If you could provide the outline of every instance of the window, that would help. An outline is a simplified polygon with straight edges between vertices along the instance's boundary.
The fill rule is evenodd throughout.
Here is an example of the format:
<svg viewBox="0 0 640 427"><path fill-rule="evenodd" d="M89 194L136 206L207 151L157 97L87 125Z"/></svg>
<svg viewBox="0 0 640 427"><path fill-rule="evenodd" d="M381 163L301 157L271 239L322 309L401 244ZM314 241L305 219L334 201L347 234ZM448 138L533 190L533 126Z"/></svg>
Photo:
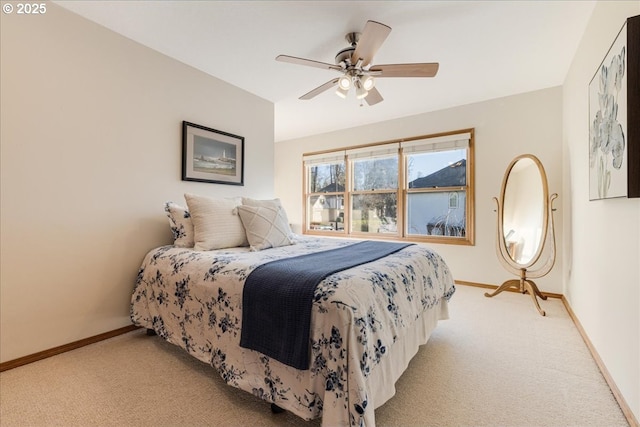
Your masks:
<svg viewBox="0 0 640 427"><path fill-rule="evenodd" d="M344 212L346 168L344 154L332 154L334 155L307 156L305 161L306 167L306 215L306 230L337 231L344 231Z"/></svg>
<svg viewBox="0 0 640 427"><path fill-rule="evenodd" d="M467 184L467 167L469 138L462 135L449 136L420 139L401 143L407 166L407 236L444 236L464 239L468 233L466 204Z"/></svg>
<svg viewBox="0 0 640 427"><path fill-rule="evenodd" d="M346 154L351 173L350 186L350 233L382 234L397 235L398 211L397 207L398 203L399 161L397 144L376 146L347 150Z"/></svg>
<svg viewBox="0 0 640 427"><path fill-rule="evenodd" d="M448 243L473 245L473 129L442 134L418 137L387 143L369 145L322 153L304 154L305 182L305 222L303 229L305 233Z"/></svg>
<svg viewBox="0 0 640 427"><path fill-rule="evenodd" d="M456 209L458 208L458 204L459 194L458 192L453 192L449 193L449 209Z"/></svg>

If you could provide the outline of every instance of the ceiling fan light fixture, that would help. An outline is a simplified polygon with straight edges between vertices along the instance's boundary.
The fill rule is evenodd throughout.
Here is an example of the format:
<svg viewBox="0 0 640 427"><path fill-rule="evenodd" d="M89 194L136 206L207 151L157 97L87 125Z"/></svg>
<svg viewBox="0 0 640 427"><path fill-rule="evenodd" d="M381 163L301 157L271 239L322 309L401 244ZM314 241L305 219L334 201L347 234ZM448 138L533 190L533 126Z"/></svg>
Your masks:
<svg viewBox="0 0 640 427"><path fill-rule="evenodd" d="M360 79L362 87L367 91L372 90L375 85L375 81L373 77L369 75L366 75Z"/></svg>
<svg viewBox="0 0 640 427"><path fill-rule="evenodd" d="M368 92L363 86L360 80L358 79L356 80L355 81L356 93L356 97L357 99L361 99L365 98L368 94Z"/></svg>
<svg viewBox="0 0 640 427"><path fill-rule="evenodd" d="M351 77L346 75L344 75L339 78L338 83L340 89L348 91L348 90L351 86Z"/></svg>
<svg viewBox="0 0 640 427"><path fill-rule="evenodd" d="M335 93L341 98L346 99L347 96L349 91L347 90L349 89L344 89L341 87L339 85Z"/></svg>

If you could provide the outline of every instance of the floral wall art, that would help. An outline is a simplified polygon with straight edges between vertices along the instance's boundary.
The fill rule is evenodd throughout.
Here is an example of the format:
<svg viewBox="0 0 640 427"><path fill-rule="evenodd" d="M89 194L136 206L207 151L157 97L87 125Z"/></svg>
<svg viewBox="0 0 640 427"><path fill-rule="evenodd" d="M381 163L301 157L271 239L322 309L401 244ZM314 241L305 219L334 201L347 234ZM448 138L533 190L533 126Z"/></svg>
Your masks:
<svg viewBox="0 0 640 427"><path fill-rule="evenodd" d="M639 149L639 97L640 69L638 63L638 32L640 28L640 16L627 19L589 85L590 140L589 160L590 200L621 197L639 197L640 189L638 184L640 164Z"/></svg>

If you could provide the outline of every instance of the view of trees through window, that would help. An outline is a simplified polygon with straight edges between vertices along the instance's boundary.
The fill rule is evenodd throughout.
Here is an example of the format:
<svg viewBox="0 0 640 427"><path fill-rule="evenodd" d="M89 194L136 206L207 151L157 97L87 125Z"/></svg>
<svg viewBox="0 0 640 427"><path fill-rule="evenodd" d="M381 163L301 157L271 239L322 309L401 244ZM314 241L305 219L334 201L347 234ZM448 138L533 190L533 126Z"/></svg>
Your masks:
<svg viewBox="0 0 640 427"><path fill-rule="evenodd" d="M398 179L398 156L391 157L353 160L353 177L351 205L351 231L371 233L397 233L397 201Z"/></svg>
<svg viewBox="0 0 640 427"><path fill-rule="evenodd" d="M339 163L332 163L316 165L310 168L309 169L309 189L311 193L320 193L340 191L344 191L345 185L346 170L344 161Z"/></svg>
<svg viewBox="0 0 640 427"><path fill-rule="evenodd" d="M325 162L320 159L306 164L305 210L306 222L305 230L317 233L329 232L350 235L384 235L401 239L416 240L446 237L471 242L473 237L469 235L468 198L470 185L467 168L471 146L469 142L466 148L454 147L435 150L413 149L404 154L402 146L398 144L397 154L375 155L375 146L371 155L358 154L350 158L349 151L343 151L344 156L330 152L332 159ZM344 160L334 160L343 156Z"/></svg>
<svg viewBox="0 0 640 427"><path fill-rule="evenodd" d="M346 168L345 161L314 165L308 168L307 176L309 193L307 197L307 223L309 229L320 230L344 230L344 211Z"/></svg>

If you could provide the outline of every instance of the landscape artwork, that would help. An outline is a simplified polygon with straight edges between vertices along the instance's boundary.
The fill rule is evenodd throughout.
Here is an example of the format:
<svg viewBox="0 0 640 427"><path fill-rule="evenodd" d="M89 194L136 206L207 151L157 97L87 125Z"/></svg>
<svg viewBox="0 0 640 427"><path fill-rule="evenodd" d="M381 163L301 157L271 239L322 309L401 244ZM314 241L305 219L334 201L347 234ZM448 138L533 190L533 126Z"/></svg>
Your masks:
<svg viewBox="0 0 640 427"><path fill-rule="evenodd" d="M194 171L213 174L221 174L234 176L236 172L236 147L231 144L203 137L198 135L194 135L194 145L193 168Z"/></svg>
<svg viewBox="0 0 640 427"><path fill-rule="evenodd" d="M243 185L244 138L239 136L183 121L183 152L182 179L188 181L194 181L238 185Z"/></svg>

